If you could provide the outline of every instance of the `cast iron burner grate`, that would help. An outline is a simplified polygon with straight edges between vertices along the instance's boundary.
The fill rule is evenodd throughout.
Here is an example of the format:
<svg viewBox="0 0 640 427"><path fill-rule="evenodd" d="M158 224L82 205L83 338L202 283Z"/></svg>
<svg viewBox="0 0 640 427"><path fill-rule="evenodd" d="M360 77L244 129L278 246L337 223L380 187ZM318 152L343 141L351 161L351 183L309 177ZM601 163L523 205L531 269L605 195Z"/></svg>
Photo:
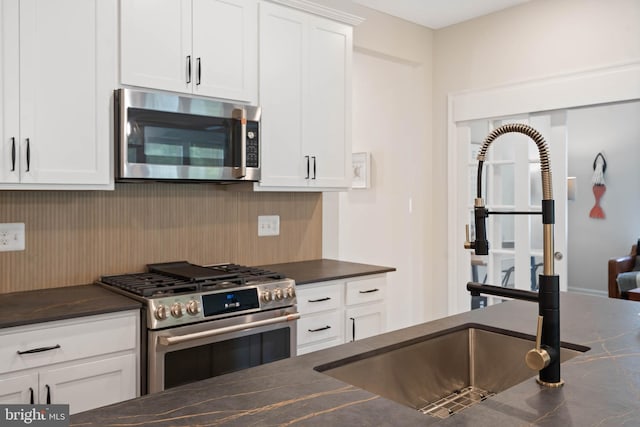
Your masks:
<svg viewBox="0 0 640 427"><path fill-rule="evenodd" d="M284 279L285 275L254 267L249 267L233 264L220 265L207 267L212 270L212 277L199 280L156 272L139 273L101 277L101 282L142 297L157 297L169 294L189 293L207 291L218 289L239 287L267 281Z"/></svg>
<svg viewBox="0 0 640 427"><path fill-rule="evenodd" d="M482 389L473 386L469 386L453 393L418 410L421 412L436 417L444 419L460 411L495 395L495 393L486 391Z"/></svg>

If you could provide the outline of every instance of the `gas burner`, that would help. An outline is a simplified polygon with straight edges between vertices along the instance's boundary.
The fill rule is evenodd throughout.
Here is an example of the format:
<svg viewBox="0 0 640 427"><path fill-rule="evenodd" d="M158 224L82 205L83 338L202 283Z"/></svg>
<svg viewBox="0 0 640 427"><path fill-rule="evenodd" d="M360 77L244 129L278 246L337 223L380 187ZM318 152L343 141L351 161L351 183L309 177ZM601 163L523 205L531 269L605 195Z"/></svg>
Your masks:
<svg viewBox="0 0 640 427"><path fill-rule="evenodd" d="M263 283L269 281L280 280L286 277L282 274L258 268L232 264L225 264L206 266L198 266L184 261L148 265L149 272L120 275L104 276L99 280L103 283L115 287L141 297L148 298L160 297L174 294L204 292L220 289L227 289Z"/></svg>

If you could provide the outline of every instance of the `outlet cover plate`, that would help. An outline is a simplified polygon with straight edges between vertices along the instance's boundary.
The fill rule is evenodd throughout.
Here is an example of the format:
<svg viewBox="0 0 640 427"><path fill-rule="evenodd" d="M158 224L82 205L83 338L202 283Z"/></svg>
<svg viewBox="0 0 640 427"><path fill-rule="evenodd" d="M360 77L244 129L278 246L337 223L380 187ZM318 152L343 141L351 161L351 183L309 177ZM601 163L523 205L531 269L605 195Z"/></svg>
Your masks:
<svg viewBox="0 0 640 427"><path fill-rule="evenodd" d="M279 215L259 215L258 218L258 236L278 236L280 227L280 219Z"/></svg>
<svg viewBox="0 0 640 427"><path fill-rule="evenodd" d="M25 223L2 223L0 226L0 251L21 251L25 250Z"/></svg>

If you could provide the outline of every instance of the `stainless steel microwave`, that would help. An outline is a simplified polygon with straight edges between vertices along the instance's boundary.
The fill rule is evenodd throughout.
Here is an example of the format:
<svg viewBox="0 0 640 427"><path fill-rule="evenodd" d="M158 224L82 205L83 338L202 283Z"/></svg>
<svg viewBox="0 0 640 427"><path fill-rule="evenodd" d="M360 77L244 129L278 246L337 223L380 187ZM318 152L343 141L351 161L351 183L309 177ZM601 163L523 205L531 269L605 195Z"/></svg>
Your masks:
<svg viewBox="0 0 640 427"><path fill-rule="evenodd" d="M120 181L137 180L234 181L258 181L260 177L260 108L168 93L148 92L130 89L117 89L115 93L116 179Z"/></svg>

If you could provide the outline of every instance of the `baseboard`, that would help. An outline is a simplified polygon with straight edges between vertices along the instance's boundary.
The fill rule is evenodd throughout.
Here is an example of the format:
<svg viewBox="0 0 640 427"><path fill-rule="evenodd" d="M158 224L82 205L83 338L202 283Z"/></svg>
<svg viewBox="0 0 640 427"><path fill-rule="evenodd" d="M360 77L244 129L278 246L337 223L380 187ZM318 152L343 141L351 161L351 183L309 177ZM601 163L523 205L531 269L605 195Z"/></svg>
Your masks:
<svg viewBox="0 0 640 427"><path fill-rule="evenodd" d="M608 291L590 289L586 288L581 288L568 286L568 291L573 293L577 293L594 296L604 297L608 297Z"/></svg>

